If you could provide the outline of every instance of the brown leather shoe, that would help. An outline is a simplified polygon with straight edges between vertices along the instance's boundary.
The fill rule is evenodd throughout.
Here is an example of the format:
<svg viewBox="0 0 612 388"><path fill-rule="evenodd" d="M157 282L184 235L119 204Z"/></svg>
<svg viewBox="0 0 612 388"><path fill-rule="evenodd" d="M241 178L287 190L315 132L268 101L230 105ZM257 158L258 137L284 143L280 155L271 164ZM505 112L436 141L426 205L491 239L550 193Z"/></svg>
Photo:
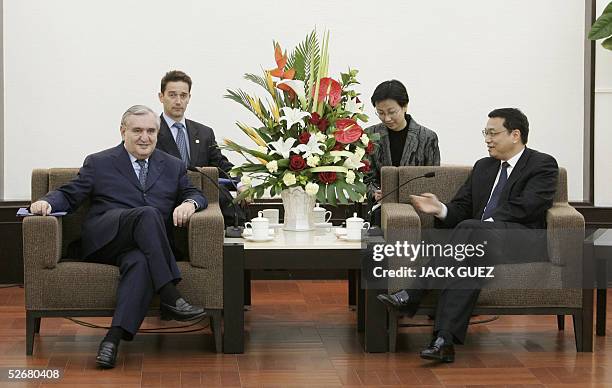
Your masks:
<svg viewBox="0 0 612 388"><path fill-rule="evenodd" d="M424 359L431 360L439 361L447 363L451 363L454 362L455 356L455 352L453 343L448 343L444 338L438 337L425 349L420 352L420 357Z"/></svg>

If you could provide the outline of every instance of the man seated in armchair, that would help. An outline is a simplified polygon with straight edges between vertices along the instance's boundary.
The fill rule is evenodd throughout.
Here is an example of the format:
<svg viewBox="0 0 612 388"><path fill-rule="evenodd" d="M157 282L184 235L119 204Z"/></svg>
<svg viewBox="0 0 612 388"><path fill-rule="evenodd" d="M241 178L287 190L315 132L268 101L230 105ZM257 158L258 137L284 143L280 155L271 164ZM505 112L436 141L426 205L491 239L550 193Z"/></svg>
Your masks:
<svg viewBox="0 0 612 388"><path fill-rule="evenodd" d="M546 256L546 238L543 232L546 227L546 212L552 206L558 177L557 161L551 156L526 147L529 131L528 119L519 109L504 108L491 111L483 133L489 156L476 162L469 177L450 202L444 205L432 192L411 196L411 202L417 210L435 217L435 228L453 228L450 237L450 244L464 244L468 242L489 241L484 260L490 264L511 263L519 256L521 261L540 260L542 254ZM421 358L453 363L455 357L454 344L464 342L470 318L480 292L481 281L474 278L446 279L441 289L436 311L433 338L429 346L420 353ZM414 289L379 295L378 299L391 309L396 309L410 316L415 314L425 290L433 287L424 285L422 277ZM522 245L513 244L519 234ZM466 260L460 265L475 265ZM434 257L433 262L439 265L440 261ZM451 258L452 265L458 265Z"/></svg>
<svg viewBox="0 0 612 388"><path fill-rule="evenodd" d="M121 274L116 297L116 304L111 327L100 345L96 359L97 365L103 368L114 368L120 340L131 340L138 330L146 314L154 294L159 293L162 319L183 321L198 319L205 315L204 309L190 304L182 297L175 286L182 279L168 239L172 225L184 228L195 211L207 208L207 201L200 191L190 184L183 161L155 148L160 125L159 119L155 112L145 106L137 105L130 108L123 114L120 127L122 143L112 148L87 156L76 178L33 203L30 208L31 213L44 216L59 211L74 212L84 200L90 199L91 206L82 228L82 256L91 261L118 266Z"/></svg>

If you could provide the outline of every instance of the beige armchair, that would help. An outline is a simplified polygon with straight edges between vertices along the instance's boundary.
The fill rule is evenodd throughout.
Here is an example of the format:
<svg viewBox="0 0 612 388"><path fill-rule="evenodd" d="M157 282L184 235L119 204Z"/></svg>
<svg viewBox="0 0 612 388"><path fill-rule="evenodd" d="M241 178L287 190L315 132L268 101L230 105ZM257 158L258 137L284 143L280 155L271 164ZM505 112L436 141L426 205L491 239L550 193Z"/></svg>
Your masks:
<svg viewBox="0 0 612 388"><path fill-rule="evenodd" d="M592 351L593 289L582 289L582 269L588 267L583 263L584 217L567 203L567 171L561 167L553 206L547 213L548 260L542 262L498 265L495 270L497 278L503 279L504 284L495 283L483 289L478 300L474 314L516 315L573 315L577 351ZM382 184L383 194L396 188L409 179L432 171L436 174L434 178L417 179L385 198L382 207L381 221L386 241L406 240L420 242L422 229L433 228L433 217L418 213L409 203L409 195L427 192L435 193L443 203L450 201L471 172L471 167L457 166L438 166L434 167L382 167ZM391 311L389 318L389 350L395 351L399 316ZM402 288L409 288L410 284L397 278L389 281L389 291L394 292ZM435 301L430 297L421 306L418 313L433 314ZM576 286L567 288L568 283Z"/></svg>
<svg viewBox="0 0 612 388"><path fill-rule="evenodd" d="M33 354L34 335L39 332L42 317L71 317L112 316L116 301L115 296L120 273L115 266L78 261L61 261L66 256L69 244L80 237L81 225L89 206L86 202L76 212L62 218L35 216L25 218L23 223L24 277L26 315L26 354ZM176 230L175 242L180 251L187 253L188 259L177 262L183 277L177 288L190 302L205 307L210 317L210 324L214 337L216 351L221 352L221 313L223 306L223 270L222 266L224 226L223 217L218 204L218 190L210 180L194 172L188 172L193 185L202 190L209 202L208 208L193 215L186 229ZM37 200L49 191L55 189L76 176L78 168L52 168L48 169L35 169L32 174L32 201ZM201 168L202 172L217 183L218 177L217 168ZM157 297L151 306L150 315L158 314L159 302Z"/></svg>

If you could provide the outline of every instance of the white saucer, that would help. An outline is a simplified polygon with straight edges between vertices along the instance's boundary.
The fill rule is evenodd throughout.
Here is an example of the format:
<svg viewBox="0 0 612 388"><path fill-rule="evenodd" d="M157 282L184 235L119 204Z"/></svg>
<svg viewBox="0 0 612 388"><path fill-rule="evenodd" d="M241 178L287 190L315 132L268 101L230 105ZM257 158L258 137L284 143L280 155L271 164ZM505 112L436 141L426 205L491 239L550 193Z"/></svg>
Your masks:
<svg viewBox="0 0 612 388"><path fill-rule="evenodd" d="M285 225L282 223L270 223L269 226L269 228L281 228Z"/></svg>
<svg viewBox="0 0 612 388"><path fill-rule="evenodd" d="M361 237L360 237L356 239L349 239L347 235L345 234L343 235L339 235L338 237L340 240L354 242L358 242L362 241Z"/></svg>
<svg viewBox="0 0 612 388"><path fill-rule="evenodd" d="M343 236L346 235L346 228L343 228L339 227L334 229L336 230L334 231L337 237Z"/></svg>
<svg viewBox="0 0 612 388"><path fill-rule="evenodd" d="M246 238L247 237L251 237L252 235L252 229L248 228L245 228L243 231L242 236ZM273 229L268 229L268 235L273 237L275 233L275 230Z"/></svg>
<svg viewBox="0 0 612 388"><path fill-rule="evenodd" d="M322 223L314 223L315 227L318 228L329 228L333 227L333 224L330 222L326 222Z"/></svg>
<svg viewBox="0 0 612 388"><path fill-rule="evenodd" d="M254 242L263 242L272 241L274 238L274 236L268 236L267 238L263 239L254 239L252 236L248 235L249 236L243 236L247 241Z"/></svg>

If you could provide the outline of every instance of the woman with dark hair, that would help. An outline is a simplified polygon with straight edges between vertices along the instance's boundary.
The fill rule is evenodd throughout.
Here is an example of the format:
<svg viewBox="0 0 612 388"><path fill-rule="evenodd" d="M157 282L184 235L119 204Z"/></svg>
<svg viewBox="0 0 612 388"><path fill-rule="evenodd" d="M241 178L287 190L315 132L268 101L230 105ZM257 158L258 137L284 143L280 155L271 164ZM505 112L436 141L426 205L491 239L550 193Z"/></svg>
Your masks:
<svg viewBox="0 0 612 388"><path fill-rule="evenodd" d="M399 81L393 80L383 82L377 86L371 98L372 105L376 108L376 113L382 123L369 127L373 132L381 134L379 143L371 157L372 164L370 172L366 179L368 187L368 197L373 206L370 219L373 224L380 225L380 208L375 206L382 196L380 185L381 167L386 166L434 166L440 164L440 155L437 136L435 132L419 124L407 113L409 99L406 87Z"/></svg>

